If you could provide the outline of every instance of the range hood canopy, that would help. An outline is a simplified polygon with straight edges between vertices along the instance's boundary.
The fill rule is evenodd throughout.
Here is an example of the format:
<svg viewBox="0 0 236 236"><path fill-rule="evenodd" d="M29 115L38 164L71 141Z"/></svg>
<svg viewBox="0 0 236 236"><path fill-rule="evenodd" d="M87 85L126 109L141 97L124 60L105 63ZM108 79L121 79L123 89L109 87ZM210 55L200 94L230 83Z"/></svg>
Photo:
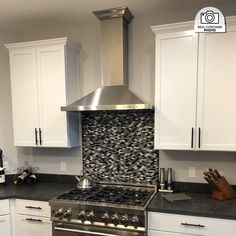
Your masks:
<svg viewBox="0 0 236 236"><path fill-rule="evenodd" d="M102 41L101 49L102 53L102 87L83 97L77 101L67 106L61 107L61 111L85 111L108 110L122 110L145 109L152 109L152 106L139 98L128 89L128 25L133 18L132 15L127 7L119 7L121 8L116 8L98 11L93 12L97 18L101 21Z"/></svg>

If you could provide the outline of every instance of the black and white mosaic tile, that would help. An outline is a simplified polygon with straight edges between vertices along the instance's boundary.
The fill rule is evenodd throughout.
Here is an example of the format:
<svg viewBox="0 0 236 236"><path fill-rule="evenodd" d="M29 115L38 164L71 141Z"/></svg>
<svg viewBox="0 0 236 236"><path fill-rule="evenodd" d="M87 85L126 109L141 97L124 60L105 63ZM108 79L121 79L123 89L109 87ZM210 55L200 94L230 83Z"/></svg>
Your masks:
<svg viewBox="0 0 236 236"><path fill-rule="evenodd" d="M82 144L84 172L95 180L117 182L154 183L158 180L159 155L158 151L154 150L154 114L153 110L140 110L138 111L106 111L86 112L82 113L82 136L83 146Z"/></svg>

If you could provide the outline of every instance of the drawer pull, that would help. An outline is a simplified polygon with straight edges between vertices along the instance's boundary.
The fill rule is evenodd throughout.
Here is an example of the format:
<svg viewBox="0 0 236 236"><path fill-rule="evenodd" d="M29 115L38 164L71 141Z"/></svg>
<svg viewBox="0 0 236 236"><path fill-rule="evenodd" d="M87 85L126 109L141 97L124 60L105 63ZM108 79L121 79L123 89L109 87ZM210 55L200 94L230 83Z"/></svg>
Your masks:
<svg viewBox="0 0 236 236"><path fill-rule="evenodd" d="M42 220L40 219L26 218L27 221L42 222Z"/></svg>
<svg viewBox="0 0 236 236"><path fill-rule="evenodd" d="M181 224L181 225L186 226L197 227L204 228L205 226L206 225L196 224L182 223Z"/></svg>
<svg viewBox="0 0 236 236"><path fill-rule="evenodd" d="M25 206L25 208L30 209L34 209L41 210L43 208L39 207L29 206Z"/></svg>

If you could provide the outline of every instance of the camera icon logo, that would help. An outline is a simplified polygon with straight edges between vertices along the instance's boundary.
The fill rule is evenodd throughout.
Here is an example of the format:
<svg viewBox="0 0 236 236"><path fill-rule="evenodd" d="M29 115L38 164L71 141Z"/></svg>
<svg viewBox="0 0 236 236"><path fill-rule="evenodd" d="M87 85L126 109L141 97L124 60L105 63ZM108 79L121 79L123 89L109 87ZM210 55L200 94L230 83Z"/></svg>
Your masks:
<svg viewBox="0 0 236 236"><path fill-rule="evenodd" d="M209 10L205 12L200 15L201 24L219 24L219 13L214 12L214 11Z"/></svg>

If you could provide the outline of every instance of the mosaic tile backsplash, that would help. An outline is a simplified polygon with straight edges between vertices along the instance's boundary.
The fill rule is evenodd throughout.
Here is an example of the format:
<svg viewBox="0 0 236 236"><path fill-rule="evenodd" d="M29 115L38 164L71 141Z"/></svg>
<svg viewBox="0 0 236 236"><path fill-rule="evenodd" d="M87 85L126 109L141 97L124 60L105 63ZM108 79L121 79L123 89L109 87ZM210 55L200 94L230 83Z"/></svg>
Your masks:
<svg viewBox="0 0 236 236"><path fill-rule="evenodd" d="M158 178L159 158L159 154L157 150L154 150L154 110L140 110L138 111L104 111L86 112L82 113L82 136L83 146L82 144L84 172L94 180L116 182L155 183Z"/></svg>

